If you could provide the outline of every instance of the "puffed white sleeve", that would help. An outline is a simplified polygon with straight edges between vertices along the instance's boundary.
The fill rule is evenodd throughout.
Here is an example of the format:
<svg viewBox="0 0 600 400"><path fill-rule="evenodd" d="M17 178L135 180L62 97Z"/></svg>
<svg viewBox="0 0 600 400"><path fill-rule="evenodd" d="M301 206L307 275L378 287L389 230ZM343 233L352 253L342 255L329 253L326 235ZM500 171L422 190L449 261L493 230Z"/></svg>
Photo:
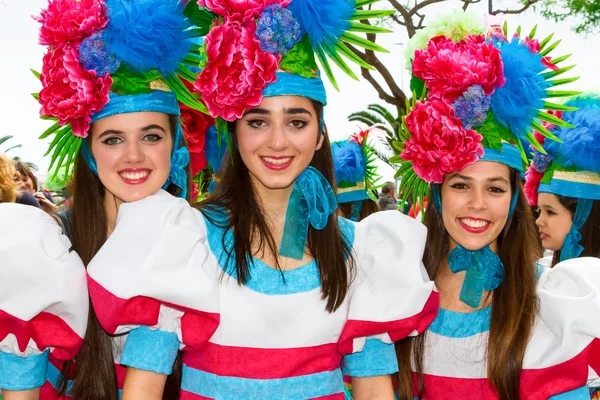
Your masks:
<svg viewBox="0 0 600 400"><path fill-rule="evenodd" d="M371 376L395 372L376 369L381 364L382 358L394 360L392 343L408 336L414 336L424 331L431 323L437 314L439 303L439 297L433 282L429 279L422 263L422 259L426 238L426 228L419 222L396 211L386 211L373 214L356 225L356 243L357 275L351 291L348 320L343 330L339 343L339 349L343 354L352 355L344 360L351 376ZM371 348L376 356L372 356Z"/></svg>
<svg viewBox="0 0 600 400"><path fill-rule="evenodd" d="M560 342L553 353L555 357L562 355L566 360L586 353L590 368L590 380L593 375L592 371L600 371L600 310L600 258L585 257L563 261L552 268L548 268L543 271L539 279L537 288L540 305L540 318L556 339Z"/></svg>
<svg viewBox="0 0 600 400"><path fill-rule="evenodd" d="M40 209L26 205L3 203L0 207L0 220L2 224L0 231L0 388L11 390L26 390L41 386L45 383L49 351L58 359L67 360L75 356L82 344L87 324L89 304L84 265L57 223L53 218Z"/></svg>
<svg viewBox="0 0 600 400"><path fill-rule="evenodd" d="M206 234L206 227L200 212L190 207L186 201L174 197L162 190L144 200L120 205L115 230L88 266L88 284L95 312L103 328L112 335L130 332L121 359L122 364L169 375L179 347L199 348L206 344L219 324L218 274L215 257L210 257Z"/></svg>

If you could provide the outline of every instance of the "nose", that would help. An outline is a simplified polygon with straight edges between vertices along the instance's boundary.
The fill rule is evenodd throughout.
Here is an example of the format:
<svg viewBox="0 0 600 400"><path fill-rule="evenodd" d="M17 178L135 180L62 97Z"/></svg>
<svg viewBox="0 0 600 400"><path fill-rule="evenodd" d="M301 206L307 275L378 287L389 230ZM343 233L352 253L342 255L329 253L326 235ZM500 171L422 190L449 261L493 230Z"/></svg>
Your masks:
<svg viewBox="0 0 600 400"><path fill-rule="evenodd" d="M545 222L540 212L540 216L536 219L535 223L538 228L542 228L545 224Z"/></svg>
<svg viewBox="0 0 600 400"><path fill-rule="evenodd" d="M270 138L268 147L275 151L281 151L285 149L288 145L288 141L284 127L280 126L280 124L274 124L274 125L270 132Z"/></svg>
<svg viewBox="0 0 600 400"><path fill-rule="evenodd" d="M144 160L144 154L141 147L141 144L136 141L127 141L125 151L123 158L125 162L130 163L138 163Z"/></svg>
<svg viewBox="0 0 600 400"><path fill-rule="evenodd" d="M474 189L471 193L471 197L468 204L469 208L470 208L474 210L483 210L487 208L487 204L485 200L485 195L479 191Z"/></svg>

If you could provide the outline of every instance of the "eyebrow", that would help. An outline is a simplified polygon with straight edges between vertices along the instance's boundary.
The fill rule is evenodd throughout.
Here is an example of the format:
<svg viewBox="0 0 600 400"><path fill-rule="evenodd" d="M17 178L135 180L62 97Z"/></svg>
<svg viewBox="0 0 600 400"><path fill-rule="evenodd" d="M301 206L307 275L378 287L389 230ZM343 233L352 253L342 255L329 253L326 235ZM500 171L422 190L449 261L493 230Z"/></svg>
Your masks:
<svg viewBox="0 0 600 400"><path fill-rule="evenodd" d="M499 177L494 177L486 179L487 182L495 182L502 181L508 184L509 183L504 177L498 176ZM467 181L472 181L473 179L472 177L463 175L459 173L457 173L449 179L457 177Z"/></svg>
<svg viewBox="0 0 600 400"><path fill-rule="evenodd" d="M312 115L307 109L303 108L286 108L288 109L284 109L284 113L289 115L298 114L307 114L312 117Z"/></svg>
<svg viewBox="0 0 600 400"><path fill-rule="evenodd" d="M164 133L166 133L165 129L159 125L155 124L151 124L141 129L142 132L146 132L150 130L157 129L163 132ZM98 138L101 138L108 135L113 134L120 135L124 134L124 132L119 130L115 130L109 129L100 134Z"/></svg>
<svg viewBox="0 0 600 400"><path fill-rule="evenodd" d="M243 116L245 116L249 114L256 114L265 115L269 115L272 113L268 110L263 108L251 108L243 113Z"/></svg>
<svg viewBox="0 0 600 400"><path fill-rule="evenodd" d="M312 113L306 109L301 107L299 108L285 108L284 111L285 115L289 115L306 114L312 117ZM272 113L268 110L263 108L252 108L244 112L243 116L245 116L249 114L270 115Z"/></svg>

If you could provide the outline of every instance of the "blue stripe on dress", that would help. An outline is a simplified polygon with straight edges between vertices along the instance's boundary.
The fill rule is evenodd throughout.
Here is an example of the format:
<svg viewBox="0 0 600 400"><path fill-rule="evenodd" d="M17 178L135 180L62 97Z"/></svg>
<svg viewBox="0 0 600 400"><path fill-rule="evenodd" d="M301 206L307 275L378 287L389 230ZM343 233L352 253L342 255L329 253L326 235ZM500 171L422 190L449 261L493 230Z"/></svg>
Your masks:
<svg viewBox="0 0 600 400"><path fill-rule="evenodd" d="M295 269L287 271L279 271L270 267L259 259L253 257L250 267L250 276L245 286L256 292L268 295L285 295L309 292L321 286L319 270L314 260ZM224 229L214 224L203 215L207 229L209 246L219 263L220 267L233 278L237 280L237 274L234 267L236 258L233 254L227 265L227 253L223 246L223 239ZM340 229L350 247L354 244L355 226L350 222L340 217L339 222ZM227 222L224 218L222 213L208 212L209 216L218 224L223 224ZM225 245L230 247L233 242L233 232L229 229L225 234Z"/></svg>
<svg viewBox="0 0 600 400"><path fill-rule="evenodd" d="M34 354L24 357L20 357L14 354L0 351L0 388L17 391L34 389L43 385L46 380L48 361L48 351L38 354Z"/></svg>
<svg viewBox="0 0 600 400"><path fill-rule="evenodd" d="M184 365L183 370L181 389L194 394L218 400L223 399L250 400L260 400L276 398L282 400L302 400L344 393L343 377L340 369L302 376L277 379L254 379L220 376L191 368Z"/></svg>
<svg viewBox="0 0 600 400"><path fill-rule="evenodd" d="M344 356L343 362L345 374L355 377L370 377L388 375L398 372L398 364L395 349L393 343L384 343L378 339L372 338L368 338L362 351Z"/></svg>
<svg viewBox="0 0 600 400"><path fill-rule="evenodd" d="M446 310L440 308L437 316L428 329L430 331L442 336L453 338L465 338L489 331L491 316L491 306L469 313L463 313Z"/></svg>
<svg viewBox="0 0 600 400"><path fill-rule="evenodd" d="M574 390L556 395L550 397L549 400L589 400L590 398L589 388L586 386Z"/></svg>
<svg viewBox="0 0 600 400"><path fill-rule="evenodd" d="M48 364L47 381L58 391L59 382L62 376L61 372L50 362ZM67 384L67 391L66 395L70 397L70 389L73 385L73 381L69 380ZM122 390L119 389L118 394L118 398L121 399L122 395ZM1 400L1 396L0 399Z"/></svg>

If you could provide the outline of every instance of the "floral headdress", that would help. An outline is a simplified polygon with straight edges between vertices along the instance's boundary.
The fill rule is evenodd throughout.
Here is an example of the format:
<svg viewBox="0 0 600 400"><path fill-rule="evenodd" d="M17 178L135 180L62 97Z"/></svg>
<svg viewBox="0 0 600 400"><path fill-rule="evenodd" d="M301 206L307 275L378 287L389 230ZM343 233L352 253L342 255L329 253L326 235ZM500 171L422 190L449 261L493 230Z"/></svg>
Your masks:
<svg viewBox="0 0 600 400"><path fill-rule="evenodd" d="M429 25L426 31L414 36L408 46L414 54L406 55L411 61L413 100L407 105L408 113L404 118L400 135L401 141L395 143L394 148L399 154L392 159L401 165L396 176L402 178L400 192L422 198L431 183L441 183L444 177L481 159L503 163L522 172L527 159L524 142L544 151L532 132L537 131L544 137L556 139L541 123L546 122L569 128L573 125L541 110L571 111L575 108L548 101L546 99L575 95L579 92L560 91L553 89L557 86L574 81L579 78L553 79L574 67L570 65L561 69L558 65L568 57L550 58L549 53L557 47L560 41L550 44L552 34L540 42L535 38L536 28L523 38L520 29L509 39L506 23L500 28L494 19L487 35L485 26L470 14L455 10L451 15Z"/></svg>
<svg viewBox="0 0 600 400"><path fill-rule="evenodd" d="M373 148L367 139L372 130L378 128L374 127L370 127L355 134L351 135L349 139L343 141L335 142L331 145L334 164L334 170L337 188L337 199L339 203L360 201L369 199L377 201L372 191L379 187L378 182L381 178L377 173L377 168L374 163L377 157Z"/></svg>
<svg viewBox="0 0 600 400"><path fill-rule="evenodd" d="M545 154L534 149L532 162L526 174L525 192L531 205L538 205L538 193L549 193L557 195L578 198L571 231L566 237L561 254L561 261L579 256L584 249L579 244L581 237L579 232L589 215L594 200L600 200L600 99L595 95L578 96L565 104L578 109L576 111L557 115L576 127L568 129L555 125L550 125L546 127L562 141L544 141Z"/></svg>
<svg viewBox="0 0 600 400"><path fill-rule="evenodd" d="M199 12L210 17L213 22L203 48L207 60L200 65L202 70L195 85L212 116L219 119L216 126L224 126L219 120L232 121L242 116L244 111L261 103L263 96L300 95L326 104L326 97L316 60L320 63L325 74L337 89L337 84L329 62L333 62L351 77L358 79L345 60L349 60L365 68L373 68L351 51L347 43L374 51L386 51L383 48L353 33L383 33L389 30L356 21L391 15L392 11L362 10L363 5L374 3L379 0L251 0L242 2L234 0L198 0Z"/></svg>
<svg viewBox="0 0 600 400"><path fill-rule="evenodd" d="M55 122L39 138L54 137L46 154L52 154L50 169L55 168L54 176L65 165L67 179L71 165L80 149L91 169L96 172L95 162L85 140L91 124L98 119L120 113L151 111L180 115L179 103L199 112L208 112L196 95L192 94L182 81L194 82L197 76L187 66L197 66L200 60L200 49L191 39L204 33L200 28L193 28L189 15L192 9L180 1L143 0L50 0L48 6L36 20L42 24L40 31L40 44L48 46L48 51L44 57L41 73L34 72L42 84L42 91L34 95L41 105L41 117ZM172 160L171 173L165 187L172 182L181 188L185 197L186 177L184 168L189 162L189 155L183 144L181 129L178 123Z"/></svg>

